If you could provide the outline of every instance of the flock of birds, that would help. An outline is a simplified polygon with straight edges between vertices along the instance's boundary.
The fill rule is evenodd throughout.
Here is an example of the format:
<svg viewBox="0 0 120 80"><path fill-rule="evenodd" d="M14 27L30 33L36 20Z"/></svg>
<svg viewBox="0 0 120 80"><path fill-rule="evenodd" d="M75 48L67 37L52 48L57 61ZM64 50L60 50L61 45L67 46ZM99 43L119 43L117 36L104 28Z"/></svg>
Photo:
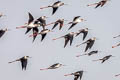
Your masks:
<svg viewBox="0 0 120 80"><path fill-rule="evenodd" d="M60 31L64 25L64 22L69 20L61 19L59 19L54 22L48 24L47 25L46 20L48 17L44 16L39 17L38 19L34 19L34 18L30 12L28 12L29 17L28 22L23 25L24 26L16 27L16 29L27 28L27 31L24 33L26 34L32 30L33 32L33 34L29 36L32 37L33 37L33 42L34 42L38 34L39 35L40 33L41 37L41 41L43 41L46 36L49 32L53 32L52 30L56 28L58 25ZM84 51L85 52L88 52L86 53L81 55L77 55L76 57L78 57L86 55L90 56L96 54L101 51L96 50L89 52L86 51L89 49L91 49L97 39L96 37L93 37L85 41L84 41L88 34L88 31L91 29L86 28L78 30L78 32L71 32L65 35L61 36L57 38L52 39L54 40L58 40L56 39L64 38L65 40L64 49L67 45L69 41L71 47L74 37L80 36L78 35L83 34L83 40L84 42L80 44L76 45L76 47L79 47L81 45L86 44L86 47ZM42 7L39 9L51 8L53 9L52 14L53 15L55 14L59 7L63 6L64 5L68 5L66 4L61 1L56 1L58 2L52 3L54 4L49 6L43 7ZM68 24L72 25L68 28L68 30L72 29L76 25L81 22L86 21L85 19L81 18L81 16L77 16L75 17L74 17L72 21L68 23ZM28 61L28 58L32 58L28 56L23 56L23 57L13 61L7 63L12 63L18 61L20 61L22 66L22 70L26 70L27 65ZM74 75L74 80L77 80L79 77L80 79L81 80L84 70L79 70L81 71L73 72L74 73L63 75L65 76ZM95 4L95 8L102 7L106 4L107 1L110 1L108 0L103 0L97 3L86 5L89 6L94 6ZM41 70L56 69L62 66L66 66L65 65L58 63L56 63L46 68L40 69ZM101 63L105 63L104 62L112 57L115 57L112 55L108 55L104 57L96 60L92 60L95 61L101 61ZM0 32L0 39L3 36L6 31L9 31L9 29L1 29ZM51 30L47 29L46 26L52 25L53 23L53 26ZM119 44L112 46L112 48L114 48L120 46L120 42ZM0 14L0 17L5 16L7 15ZM39 33L39 27L42 27L42 29ZM120 37L120 35L113 37L114 38ZM120 74L118 74L114 76L119 76Z"/></svg>

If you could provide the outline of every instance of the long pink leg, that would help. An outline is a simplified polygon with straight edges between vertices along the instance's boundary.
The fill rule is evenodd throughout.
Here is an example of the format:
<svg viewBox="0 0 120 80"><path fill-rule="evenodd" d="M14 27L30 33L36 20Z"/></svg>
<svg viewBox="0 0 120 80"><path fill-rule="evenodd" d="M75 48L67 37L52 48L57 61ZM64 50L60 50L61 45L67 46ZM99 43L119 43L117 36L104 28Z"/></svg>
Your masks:
<svg viewBox="0 0 120 80"><path fill-rule="evenodd" d="M39 8L41 9L50 8L48 7L50 6L46 6L44 7Z"/></svg>
<svg viewBox="0 0 120 80"><path fill-rule="evenodd" d="M48 68L43 68L45 69L39 69L42 70L48 70Z"/></svg>
<svg viewBox="0 0 120 80"><path fill-rule="evenodd" d="M73 74L71 74L66 74L63 76L69 76Z"/></svg>
<svg viewBox="0 0 120 80"><path fill-rule="evenodd" d="M86 6L93 6L98 4L99 3L95 3L93 4L89 4Z"/></svg>
<svg viewBox="0 0 120 80"><path fill-rule="evenodd" d="M63 36L61 37L55 38L52 40L56 40L62 38L63 38Z"/></svg>
<svg viewBox="0 0 120 80"><path fill-rule="evenodd" d="M25 28L27 27L25 26L19 26L21 27L16 27L16 29Z"/></svg>

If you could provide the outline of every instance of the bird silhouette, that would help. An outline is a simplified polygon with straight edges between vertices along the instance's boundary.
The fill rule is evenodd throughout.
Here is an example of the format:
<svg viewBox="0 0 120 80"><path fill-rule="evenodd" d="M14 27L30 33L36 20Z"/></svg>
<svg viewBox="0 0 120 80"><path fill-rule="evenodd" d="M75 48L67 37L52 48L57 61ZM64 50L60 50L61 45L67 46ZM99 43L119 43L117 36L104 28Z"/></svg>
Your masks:
<svg viewBox="0 0 120 80"><path fill-rule="evenodd" d="M28 56L25 56L21 58L14 61L13 61L7 63L12 63L18 61L20 61L21 62L22 70L24 69L25 71L27 66L28 60L28 58L32 58Z"/></svg>

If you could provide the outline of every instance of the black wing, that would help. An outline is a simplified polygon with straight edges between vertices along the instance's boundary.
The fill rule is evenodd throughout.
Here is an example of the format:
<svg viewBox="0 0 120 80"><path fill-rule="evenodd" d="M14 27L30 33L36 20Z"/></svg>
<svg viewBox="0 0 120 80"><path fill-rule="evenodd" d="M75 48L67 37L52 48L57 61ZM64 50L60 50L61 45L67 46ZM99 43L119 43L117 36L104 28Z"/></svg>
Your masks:
<svg viewBox="0 0 120 80"><path fill-rule="evenodd" d="M73 21L74 21L81 16L77 16L75 17L74 17Z"/></svg>
<svg viewBox="0 0 120 80"><path fill-rule="evenodd" d="M41 34L42 38L41 39L42 42L43 40L47 34L46 32L45 34Z"/></svg>
<svg viewBox="0 0 120 80"><path fill-rule="evenodd" d="M65 41L64 48L65 48L70 39L69 38L68 36L65 36Z"/></svg>
<svg viewBox="0 0 120 80"><path fill-rule="evenodd" d="M63 26L64 22L64 21L60 21L60 25L59 29L60 31Z"/></svg>
<svg viewBox="0 0 120 80"><path fill-rule="evenodd" d="M56 21L52 29L52 30L58 25L58 21L57 23Z"/></svg>
<svg viewBox="0 0 120 80"><path fill-rule="evenodd" d="M0 30L0 38L4 35L5 31L4 30Z"/></svg>
<svg viewBox="0 0 120 80"><path fill-rule="evenodd" d="M54 64L49 67L52 68L56 67L56 65L60 64L58 63Z"/></svg>
<svg viewBox="0 0 120 80"><path fill-rule="evenodd" d="M53 7L53 10L52 15L57 11L58 7Z"/></svg>
<svg viewBox="0 0 120 80"><path fill-rule="evenodd" d="M21 59L21 62L22 70L24 70L22 69L26 70L27 64L27 59Z"/></svg>
<svg viewBox="0 0 120 80"><path fill-rule="evenodd" d="M33 28L27 28L27 31L24 33L26 34Z"/></svg>
<svg viewBox="0 0 120 80"><path fill-rule="evenodd" d="M87 48L91 49L92 45L93 47L94 41L89 41L87 44L86 49L85 47L85 52L89 49Z"/></svg>
<svg viewBox="0 0 120 80"><path fill-rule="evenodd" d="M88 31L81 32L83 33L83 41L85 39L88 33Z"/></svg>
<svg viewBox="0 0 120 80"><path fill-rule="evenodd" d="M102 63L103 63L107 60L102 60L101 64Z"/></svg>
<svg viewBox="0 0 120 80"><path fill-rule="evenodd" d="M81 80L81 79L83 75L83 71L81 71L80 74L80 80Z"/></svg>
<svg viewBox="0 0 120 80"><path fill-rule="evenodd" d="M71 35L69 39L70 39L70 47L72 45L73 37L73 35Z"/></svg>
<svg viewBox="0 0 120 80"><path fill-rule="evenodd" d="M102 3L98 3L96 7L94 8L98 8L101 4Z"/></svg>
<svg viewBox="0 0 120 80"><path fill-rule="evenodd" d="M104 6L107 1L102 1L101 3L101 7Z"/></svg>
<svg viewBox="0 0 120 80"><path fill-rule="evenodd" d="M34 20L33 15L32 17L31 13L27 13L29 14L29 18L28 23L29 24Z"/></svg>
<svg viewBox="0 0 120 80"><path fill-rule="evenodd" d="M33 30L33 43L36 38L39 31L37 27L34 27ZM35 34L37 35L34 35Z"/></svg>
<svg viewBox="0 0 120 80"><path fill-rule="evenodd" d="M74 80L77 80L78 79L80 75L74 75Z"/></svg>
<svg viewBox="0 0 120 80"><path fill-rule="evenodd" d="M74 23L69 27L68 31L69 30L77 24L78 23Z"/></svg>
<svg viewBox="0 0 120 80"><path fill-rule="evenodd" d="M39 21L43 24L46 24L46 20L45 20L40 17L41 18L36 19Z"/></svg>

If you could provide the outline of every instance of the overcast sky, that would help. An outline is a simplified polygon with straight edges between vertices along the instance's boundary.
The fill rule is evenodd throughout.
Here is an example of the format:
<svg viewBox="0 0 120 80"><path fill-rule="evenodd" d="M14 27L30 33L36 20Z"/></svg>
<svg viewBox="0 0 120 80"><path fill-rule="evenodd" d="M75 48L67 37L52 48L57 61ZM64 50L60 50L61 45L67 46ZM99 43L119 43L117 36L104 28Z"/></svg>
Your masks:
<svg viewBox="0 0 120 80"><path fill-rule="evenodd" d="M119 9L120 5L119 6L120 1L118 0L113 0L109 1L101 8L94 9L94 6L88 7L86 5L93 3L99 2L101 0L61 0L65 3L70 5L61 6L56 13L52 16L52 9L50 8L42 10L40 10L40 6L41 7L53 4L57 0L1 0L0 5L0 12L1 12L8 16L0 18L0 27L4 29L7 28L11 29L11 31L6 32L4 36L0 39L0 47L1 51L0 56L0 61L1 65L0 70L0 80L55 80L73 80L73 76L71 76L65 77L64 74L69 74L67 73L75 72L80 70L84 70L87 71L83 76L82 80L119 80L120 77L114 77L115 74L119 74L120 72L119 67L120 69L120 47L119 47L112 49L112 45L114 45L118 43L120 38L114 39L112 38L115 36L119 34L120 34L119 28L120 22L120 13ZM47 23L53 22L60 18L63 18L69 21L64 23L66 24L70 21L76 16L81 16L81 18L83 18L87 20L88 21L80 23L75 26L75 27L68 31L68 29L70 25L65 25L60 32L56 26L56 29L55 27L54 32L49 33L42 42L40 41L41 37L39 34L34 43L32 43L32 38L28 37L33 33L31 32L26 35L25 34L26 29L22 29L16 30L16 27L20 26L27 22L28 20L28 12L30 12L34 17L36 19L39 17L44 15L50 17L47 19ZM75 37L72 46L67 45L65 49L63 46L64 46L64 39L61 39L54 41L51 39L62 36L70 32L76 32L80 29L85 28L87 27L91 29L88 34L87 39L86 37L85 41L90 38L93 37L97 37L99 40L96 41L95 44L91 50L88 50L88 52L92 50L99 50L103 52L99 54L91 56L92 57L84 56L78 58L74 57L79 54L83 54L84 53L85 45L81 45L80 47L76 48L75 46L83 42L82 39L82 35L78 36L80 37ZM28 60L28 64L27 69L26 71L22 71L20 62L16 62L12 64L8 64L8 62L22 57L26 55L31 56L32 58ZM45 68L57 62L67 65L67 66L62 67L55 70L40 71L40 68ZM116 56L109 59L109 60L102 64L98 61L99 62L93 62L92 60L98 59L110 54ZM53 25L49 26L48 25L48 29L51 29Z"/></svg>

